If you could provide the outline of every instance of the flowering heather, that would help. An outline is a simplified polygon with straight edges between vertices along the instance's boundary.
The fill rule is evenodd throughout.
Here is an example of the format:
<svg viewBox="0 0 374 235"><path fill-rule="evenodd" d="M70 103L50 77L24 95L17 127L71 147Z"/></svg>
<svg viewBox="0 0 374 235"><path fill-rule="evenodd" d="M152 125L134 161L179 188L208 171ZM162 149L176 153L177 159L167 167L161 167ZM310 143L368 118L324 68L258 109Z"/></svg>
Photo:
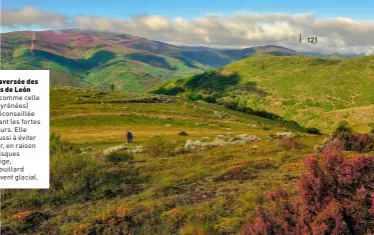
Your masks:
<svg viewBox="0 0 374 235"><path fill-rule="evenodd" d="M257 209L255 218L250 218L247 223L242 227L242 233L250 235L259 234L348 234L370 234L374 233L374 155L370 156L360 156L349 159L345 158L338 146L326 148L322 159L318 160L314 157L307 157L304 162L308 171L301 176L298 182L298 198L291 200L289 195L283 190L278 190L267 195L267 204L266 209L259 206Z"/></svg>

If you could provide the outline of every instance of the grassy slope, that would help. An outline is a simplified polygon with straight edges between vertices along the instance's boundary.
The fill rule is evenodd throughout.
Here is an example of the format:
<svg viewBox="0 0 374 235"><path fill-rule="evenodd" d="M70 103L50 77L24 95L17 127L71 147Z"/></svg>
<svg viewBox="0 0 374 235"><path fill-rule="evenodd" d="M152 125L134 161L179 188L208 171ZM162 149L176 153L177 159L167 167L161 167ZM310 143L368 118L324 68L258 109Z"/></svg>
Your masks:
<svg viewBox="0 0 374 235"><path fill-rule="evenodd" d="M201 234L222 234L233 233L239 230L247 212L253 212L255 204L262 201L263 193L279 186L291 190L295 188L296 177L302 169L302 159L313 151L313 146L323 140L323 136L302 135L299 140L305 144L305 149L283 152L267 135L281 131L290 130L298 133L297 128L283 126L282 122L277 122L228 110L221 106L177 99L170 103L123 103L124 101L148 98L152 95L133 93L116 93L101 94L97 91L58 87L51 90L51 130L62 135L62 138L78 145L85 151L92 153L96 161L101 161L100 152L105 148L123 143L125 130L132 129L135 136L135 145L143 145L150 136L161 135L168 141L184 141L188 139L199 139L206 136L211 137L230 132L237 134L255 134L263 139L259 142L251 144L222 147L171 157L162 156L153 158L143 154L136 155L131 167L139 170L142 178L147 179L140 186L141 190L137 193L128 196L120 195L82 203L76 202L67 202L59 206L52 205L36 206L17 205L13 201L12 207L3 209L4 225L10 222L11 215L24 210L47 211L53 216L48 220L43 222L35 231L58 231L69 234L80 226L95 226L98 217L106 219L117 208L127 208L133 216L144 223L137 231L141 234L149 234L149 229L160 229L158 234L168 234L176 226L187 234L196 234L190 231L201 231ZM219 176L235 169L246 170L253 174L253 179L247 180L232 179L228 180L213 180ZM174 224L173 212L183 213L183 222L179 225ZM231 116L224 118L215 118L213 111L225 111ZM190 136L178 136L179 131L186 131ZM146 224L159 219L164 222L158 224ZM165 214L171 217L165 221ZM113 168L122 166L114 164ZM115 223L108 226L114 228Z"/></svg>
<svg viewBox="0 0 374 235"><path fill-rule="evenodd" d="M326 112L337 110L343 110L351 108L360 107L361 113L367 116L370 111L370 105L374 103L374 94L372 90L374 82L374 56L345 59L326 59L301 56L289 56L279 57L267 55L261 55L238 61L218 70L218 75L206 76L202 79L197 79L198 75L184 80L173 81L162 86L169 90L173 87L181 87L188 90L193 90L207 94L212 93L208 87L218 83L228 83L228 79L236 77L237 81L225 86L226 92L215 91L226 97L241 100L254 109L263 109L297 121L308 126L314 126L330 131L341 118L345 119L346 114L341 116L326 115ZM367 125L374 120L364 117L359 121L346 117L354 121L354 125L361 130L367 130ZM352 116L356 115L355 109L351 109L348 113ZM368 106L367 112L362 112L366 106Z"/></svg>
<svg viewBox="0 0 374 235"><path fill-rule="evenodd" d="M64 30L59 32L51 31L30 32L32 31L6 33L2 34L1 44L2 52L1 59L2 69L48 69L52 71L52 84L76 85L88 83L98 88L107 88L109 83L113 83L121 90L143 91L163 81L173 78L189 76L200 73L210 68L217 68L246 57L261 53L267 53L281 55L295 54L296 52L286 48L271 46L256 47L239 50L222 50L206 48L176 46L131 35L79 30Z"/></svg>
<svg viewBox="0 0 374 235"><path fill-rule="evenodd" d="M202 72L206 67L200 64L196 63L187 66L184 62L174 58L166 56L153 54L147 52L129 48L102 39L91 34L86 34L79 32L69 31L57 34L52 31L47 31L43 32L35 32L34 50L30 50L33 35L32 32L23 32L2 34L2 69L47 69L52 70L51 81L54 84L74 85L87 83L98 88L107 88L109 83L114 83L118 89L125 90L142 91L148 89L158 83L174 77L186 76Z"/></svg>

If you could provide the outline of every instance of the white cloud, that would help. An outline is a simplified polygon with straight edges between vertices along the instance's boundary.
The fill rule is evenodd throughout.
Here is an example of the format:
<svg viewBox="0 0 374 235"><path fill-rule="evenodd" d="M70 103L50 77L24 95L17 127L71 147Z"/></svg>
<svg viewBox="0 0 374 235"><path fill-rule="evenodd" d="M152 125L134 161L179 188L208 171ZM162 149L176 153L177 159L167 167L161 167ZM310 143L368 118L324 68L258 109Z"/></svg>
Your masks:
<svg viewBox="0 0 374 235"><path fill-rule="evenodd" d="M44 27L59 28L68 26L69 17L63 15L58 13L52 12L40 11L34 8L30 7L25 7L19 10L1 10L1 26L11 26L9 27L17 26L26 26L39 25Z"/></svg>
<svg viewBox="0 0 374 235"><path fill-rule="evenodd" d="M239 12L227 17L209 14L203 17L190 20L179 17L171 19L156 15L139 16L128 19L117 19L105 17L73 16L66 16L58 13L41 11L30 7L26 7L18 10L2 10L2 26L11 27L26 27L36 25L40 27L57 29L75 27L86 29L110 31L120 33L126 33L176 44L228 47L244 47L268 44L278 44L300 50L319 50L327 53L336 51L355 52L362 52L366 53L374 47L374 21L362 22L347 18L318 19L315 13L301 13L297 14L279 13L265 13L261 14L249 12ZM313 45L304 43L300 44L298 39L300 33L305 38L311 36L318 36L318 43Z"/></svg>

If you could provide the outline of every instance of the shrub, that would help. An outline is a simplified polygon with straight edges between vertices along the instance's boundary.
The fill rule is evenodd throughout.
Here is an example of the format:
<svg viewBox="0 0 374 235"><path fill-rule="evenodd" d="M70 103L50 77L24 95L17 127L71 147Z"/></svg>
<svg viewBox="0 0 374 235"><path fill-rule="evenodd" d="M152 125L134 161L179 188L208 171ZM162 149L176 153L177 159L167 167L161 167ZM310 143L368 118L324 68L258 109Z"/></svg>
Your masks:
<svg viewBox="0 0 374 235"><path fill-rule="evenodd" d="M371 183L374 182L374 156L361 156L348 159L343 156L341 150L338 146L329 148L324 151L323 158L319 161L314 157L309 157L304 160L307 172L298 179L298 197L292 201L289 195L282 189L269 193L266 198L266 207L258 206L256 210L256 217L249 218L247 222L242 229L243 234L298 234L372 234L374 231L374 190Z"/></svg>
<svg viewBox="0 0 374 235"><path fill-rule="evenodd" d="M116 84L109 84L109 87L112 92L114 91L116 86L114 85Z"/></svg>
<svg viewBox="0 0 374 235"><path fill-rule="evenodd" d="M206 96L208 97L204 97L204 101L208 103L216 103L217 101L215 97L213 96Z"/></svg>
<svg viewBox="0 0 374 235"><path fill-rule="evenodd" d="M303 144L298 141L295 137L285 137L287 138L282 138L277 140L277 146L283 149L284 150L289 150L294 149L294 150L298 149L302 149L303 148Z"/></svg>
<svg viewBox="0 0 374 235"><path fill-rule="evenodd" d="M370 123L369 126L370 127L371 127L370 133L373 134L374 134L374 123Z"/></svg>
<svg viewBox="0 0 374 235"><path fill-rule="evenodd" d="M116 151L118 152L114 152L104 157L107 162L115 162L113 163L119 162L132 160L134 156L133 155L133 154L126 151Z"/></svg>
<svg viewBox="0 0 374 235"><path fill-rule="evenodd" d="M27 231L30 230L35 230L43 221L47 220L50 216L48 213L39 211L23 211L12 215L10 219L11 219L10 228L18 233L22 233Z"/></svg>
<svg viewBox="0 0 374 235"><path fill-rule="evenodd" d="M184 88L180 87L161 87L156 90L151 92L157 94L161 94L175 96L185 91Z"/></svg>
<svg viewBox="0 0 374 235"><path fill-rule="evenodd" d="M321 135L321 133L319 129L315 128L308 128L306 129L307 133L317 135Z"/></svg>
<svg viewBox="0 0 374 235"><path fill-rule="evenodd" d="M235 234L240 227L243 221L242 222L242 218L225 218L218 221L220 222L214 225L214 230L219 234Z"/></svg>
<svg viewBox="0 0 374 235"><path fill-rule="evenodd" d="M203 225L195 224L188 224L186 225L180 229L180 234L183 235L204 235L208 234L208 233Z"/></svg>
<svg viewBox="0 0 374 235"><path fill-rule="evenodd" d="M191 92L187 92L186 95L187 98L192 101L195 101L203 99L203 96L200 94L195 92L189 91Z"/></svg>
<svg viewBox="0 0 374 235"><path fill-rule="evenodd" d="M63 153L70 152L75 153L77 154L81 152L79 148L72 144L66 141L61 140L61 136L53 132L50 135L50 155L53 155L59 153Z"/></svg>
<svg viewBox="0 0 374 235"><path fill-rule="evenodd" d="M363 153L373 151L374 149L374 136L371 134L353 133L349 131L339 131L341 132L336 132L331 135L330 139L330 143L339 142L342 146L343 149L347 151L354 151Z"/></svg>
<svg viewBox="0 0 374 235"><path fill-rule="evenodd" d="M6 208L17 208L22 206L22 209L32 208L36 206L57 205L69 203L80 202L105 197L110 194L128 189L125 193L130 193L134 190L132 188L138 181L138 172L136 168L126 165L117 168L111 168L112 164L101 163L97 161L88 154L76 154L77 148L70 144L62 141L54 135L51 135L51 145L50 166L50 186L49 190L7 190L4 195L3 201Z"/></svg>
<svg viewBox="0 0 374 235"><path fill-rule="evenodd" d="M178 133L178 135L183 136L188 136L188 133L184 131L182 131Z"/></svg>
<svg viewBox="0 0 374 235"><path fill-rule="evenodd" d="M152 157L171 156L173 155L177 145L175 142L170 142L165 140L163 137L159 136L155 136L150 138L146 141L144 148L144 152L150 156Z"/></svg>
<svg viewBox="0 0 374 235"><path fill-rule="evenodd" d="M163 220L166 224L169 231L173 234L175 234L182 226L185 222L187 218L185 212L178 208L174 208L174 209L164 212L161 216Z"/></svg>
<svg viewBox="0 0 374 235"><path fill-rule="evenodd" d="M341 121L339 122L337 127L335 131L335 133L342 132L352 132L352 128L346 120Z"/></svg>

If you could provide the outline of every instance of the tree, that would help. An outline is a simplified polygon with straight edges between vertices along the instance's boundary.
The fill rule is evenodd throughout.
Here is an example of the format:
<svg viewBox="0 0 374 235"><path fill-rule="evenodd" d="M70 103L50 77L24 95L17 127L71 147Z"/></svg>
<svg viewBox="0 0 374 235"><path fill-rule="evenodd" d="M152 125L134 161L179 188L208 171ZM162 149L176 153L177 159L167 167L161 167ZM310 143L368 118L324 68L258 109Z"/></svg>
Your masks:
<svg viewBox="0 0 374 235"><path fill-rule="evenodd" d="M109 84L109 87L112 92L115 90L115 85L113 84Z"/></svg>
<svg viewBox="0 0 374 235"><path fill-rule="evenodd" d="M256 217L251 219L244 225L242 230L243 234L317 234L374 234L374 156L360 156L353 158L345 158L342 153L340 146L334 146L325 150L321 160L311 156L305 159L305 165L308 171L298 179L298 191L296 199L291 200L289 195L283 190L277 190L267 195L266 208L259 206L256 211Z"/></svg>

